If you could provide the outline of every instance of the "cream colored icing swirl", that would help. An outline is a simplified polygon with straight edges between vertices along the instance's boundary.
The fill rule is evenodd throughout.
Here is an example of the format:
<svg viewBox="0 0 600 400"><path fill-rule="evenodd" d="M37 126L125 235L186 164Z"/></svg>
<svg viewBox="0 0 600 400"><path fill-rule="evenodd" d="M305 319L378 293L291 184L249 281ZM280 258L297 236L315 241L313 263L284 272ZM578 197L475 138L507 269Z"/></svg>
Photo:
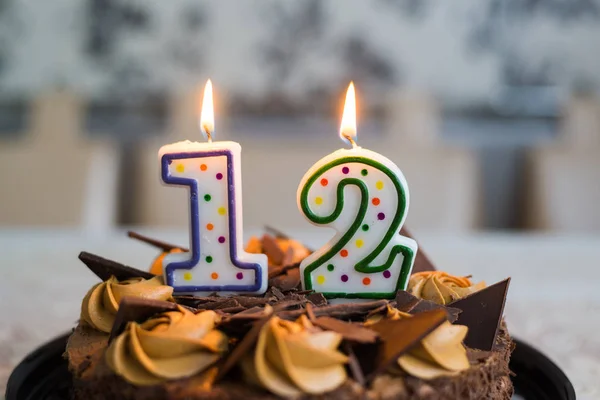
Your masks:
<svg viewBox="0 0 600 400"><path fill-rule="evenodd" d="M441 271L426 271L413 274L410 278L407 291L419 298L432 301L440 304L445 305L464 297L486 287L485 282L480 282L474 285L469 278L453 276Z"/></svg>
<svg viewBox="0 0 600 400"><path fill-rule="evenodd" d="M215 328L221 318L213 311L204 311L196 314L180 306L178 310L167 312L140 324L133 322L128 325L125 331L112 342L106 352L106 360L109 367L116 373L132 384L140 386L157 384L169 380L184 378L200 373L210 367L227 351L228 339L226 335Z"/></svg>
<svg viewBox="0 0 600 400"><path fill-rule="evenodd" d="M324 331L312 325L305 315L296 321L292 322L273 317L264 325L260 333L254 354L249 354L243 359L241 364L247 380L283 397L294 397L305 393L320 394L333 390L346 381L347 377L344 365L349 359L337 349L342 339L339 334L331 331Z"/></svg>
<svg viewBox="0 0 600 400"><path fill-rule="evenodd" d="M158 276L147 280L142 278L133 278L119 282L114 276L105 281L93 286L88 292L82 301L81 312L81 319L97 330L108 333L111 331L115 316L118 310L118 306L122 298L127 296L138 297L156 300L168 300L172 299L173 288L164 284L162 277Z"/></svg>
<svg viewBox="0 0 600 400"><path fill-rule="evenodd" d="M465 347L462 343L468 331L468 327L460 325L454 325L446 321L423 339L412 349L398 358L397 362L400 367L409 374L422 379L427 380L445 376L453 376L470 367ZM370 317L364 325L371 325L383 319L397 320L407 318L412 318L411 314L405 313L389 306L385 315L379 314Z"/></svg>

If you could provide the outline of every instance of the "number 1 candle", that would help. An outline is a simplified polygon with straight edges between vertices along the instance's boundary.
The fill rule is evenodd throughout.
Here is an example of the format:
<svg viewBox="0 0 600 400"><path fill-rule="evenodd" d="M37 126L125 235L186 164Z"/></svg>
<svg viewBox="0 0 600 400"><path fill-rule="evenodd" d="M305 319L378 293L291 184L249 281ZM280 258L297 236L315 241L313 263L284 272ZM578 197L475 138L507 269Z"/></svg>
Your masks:
<svg viewBox="0 0 600 400"><path fill-rule="evenodd" d="M357 146L356 141L355 95L353 82L348 88L340 132L341 139L351 145L352 149L340 149L319 160L304 176L298 188L297 200L300 210L312 224L334 228L338 232L327 244L302 261L300 265L301 278L304 289L322 292L327 298L394 298L397 290L406 289L417 250L417 242L400 234L409 207L409 193L406 181L401 171L392 161L377 153Z"/></svg>
<svg viewBox="0 0 600 400"><path fill-rule="evenodd" d="M228 293L265 293L267 285L267 257L262 254L251 254L244 252L243 247L241 176L240 165L241 147L238 143L229 141L213 142L214 124L212 97L212 85L210 80L206 83L200 121L201 130L209 142L203 143L185 141L163 146L159 151L162 181L167 185L183 186L189 189L190 197L190 252L169 254L163 260L165 280L178 293L208 294L213 292Z"/></svg>

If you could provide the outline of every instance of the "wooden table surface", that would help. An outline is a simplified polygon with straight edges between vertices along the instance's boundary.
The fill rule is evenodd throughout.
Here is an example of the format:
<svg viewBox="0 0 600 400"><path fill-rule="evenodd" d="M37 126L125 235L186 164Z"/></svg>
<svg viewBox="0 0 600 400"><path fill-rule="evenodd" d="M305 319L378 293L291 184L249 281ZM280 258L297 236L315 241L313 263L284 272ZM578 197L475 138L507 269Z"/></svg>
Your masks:
<svg viewBox="0 0 600 400"><path fill-rule="evenodd" d="M509 235L505 234L474 234L459 236L423 232L416 237L439 269L458 275L472 275L476 281L483 280L490 284L510 276L512 280L505 312L511 333L541 350L563 368L575 386L579 399L600 399L600 283L600 236ZM75 325L79 315L81 299L97 279L76 257L83 250L145 269L157 253L155 249L125 237L125 231L115 231L105 234L88 234L72 230L24 230L0 229L0 247L2 254L0 289L0 393L4 393L5 384L12 369L27 353L51 338L67 331ZM145 229L144 233L179 244L187 244L186 232ZM327 235L319 230L295 232L295 237L314 247L325 242Z"/></svg>

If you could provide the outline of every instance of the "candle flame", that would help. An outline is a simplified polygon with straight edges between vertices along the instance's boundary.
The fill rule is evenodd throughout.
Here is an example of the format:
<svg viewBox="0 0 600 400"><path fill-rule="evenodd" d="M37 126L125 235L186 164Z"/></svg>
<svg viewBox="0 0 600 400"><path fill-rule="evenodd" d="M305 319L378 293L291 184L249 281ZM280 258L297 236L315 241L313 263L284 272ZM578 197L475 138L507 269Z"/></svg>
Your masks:
<svg viewBox="0 0 600 400"><path fill-rule="evenodd" d="M340 129L340 138L345 142L354 146L357 135L356 122L356 104L354 83L350 82L346 95L342 119Z"/></svg>
<svg viewBox="0 0 600 400"><path fill-rule="evenodd" d="M214 115L213 96L212 83L210 79L208 79L205 86L202 105L201 110L200 121L200 129L205 138L210 142L212 140L212 136L214 132Z"/></svg>

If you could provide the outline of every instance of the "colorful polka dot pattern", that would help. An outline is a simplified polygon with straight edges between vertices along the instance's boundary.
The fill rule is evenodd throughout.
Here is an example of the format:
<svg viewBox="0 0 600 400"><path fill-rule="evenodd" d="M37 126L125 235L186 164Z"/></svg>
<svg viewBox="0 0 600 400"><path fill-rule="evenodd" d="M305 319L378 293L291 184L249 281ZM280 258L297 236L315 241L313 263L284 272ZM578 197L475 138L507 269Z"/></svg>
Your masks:
<svg viewBox="0 0 600 400"><path fill-rule="evenodd" d="M245 285L254 283L254 273L250 271L242 271L231 262L229 240L230 234L229 230L228 205L229 185L227 173L227 156L218 156L214 157L205 157L176 160L169 164L169 172L174 176L196 179L198 183L199 197L198 208L200 224L200 241L201 257L198 265L190 270L174 270L174 282L181 281L180 285L190 286L219 285Z"/></svg>
<svg viewBox="0 0 600 400"><path fill-rule="evenodd" d="M337 197L336 190L340 181L346 178L355 178L361 180L367 185L368 193L368 204L366 213L363 221L353 236L338 253L327 260L323 266L315 269L311 274L316 290L326 292L338 287L352 287L359 291L363 289L369 291L384 284L388 285L393 274L389 269L382 271L365 274L354 270L355 263L363 259L372 252L389 228L398 205L398 198L394 184L386 174L380 170L361 163L349 163L339 165L327 171L311 186L309 198L313 205L319 206L312 209L319 215L328 215L333 211ZM382 265L387 259L387 253L382 255L373 265ZM400 264L390 268L395 270L394 275L398 276Z"/></svg>

